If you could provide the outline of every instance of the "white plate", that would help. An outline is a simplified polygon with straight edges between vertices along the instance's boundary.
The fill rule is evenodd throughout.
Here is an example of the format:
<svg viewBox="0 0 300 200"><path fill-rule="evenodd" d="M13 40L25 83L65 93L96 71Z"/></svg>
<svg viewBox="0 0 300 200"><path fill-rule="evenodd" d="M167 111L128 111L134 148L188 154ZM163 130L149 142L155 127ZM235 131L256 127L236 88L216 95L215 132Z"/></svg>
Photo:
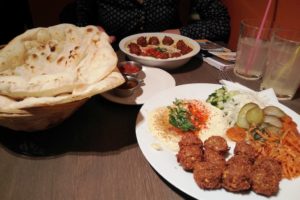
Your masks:
<svg viewBox="0 0 300 200"><path fill-rule="evenodd" d="M176 187L186 193L195 198L203 200L260 200L264 199L289 200L298 200L300 196L300 178L290 181L285 179L280 182L280 190L277 195L270 198L265 197L252 192L245 194L226 192L224 189L208 191L210 190L203 190L198 187L194 181L192 173L185 172L177 162L175 152L173 152L166 150L159 151L154 149L151 145L157 141L149 131L147 124L147 117L149 112L158 107L163 106L171 105L175 98L184 98L191 99L195 98L204 100L216 89L220 88L222 85L214 84L188 84L186 85L181 85L159 93L144 104L141 109L137 118L136 125L136 134L138 143L144 155L148 161L157 172L168 181ZM298 126L300 126L300 116L290 109L283 105L278 103L277 106L284 110L287 114L291 116ZM230 149L234 149L232 145Z"/></svg>
<svg viewBox="0 0 300 200"><path fill-rule="evenodd" d="M144 82L140 89L136 90L133 95L132 95L128 97L119 97L115 95L111 91L101 94L103 97L111 101L122 104L133 105L142 104L144 103L154 95L159 92L173 87L176 85L175 79L167 72L161 69L143 66L143 67L142 71L138 77L139 78L143 79Z"/></svg>
<svg viewBox="0 0 300 200"><path fill-rule="evenodd" d="M162 69L169 70L171 70L179 67L185 64L186 63L194 56L200 51L200 46L197 42L190 38L181 35L168 33L154 32L156 33L141 33L133 35L127 37L122 39L119 44L119 46L120 50L124 52L129 58L129 59L143 64L149 66L158 67ZM153 57L145 56L140 56L133 54L129 52L127 47L130 42L136 42L136 41L140 36L144 36L148 38L151 36L155 36L159 38L160 42L162 40L164 36L168 36L174 39L175 42L179 40L182 40L192 47L193 50L187 54L177 57L165 59L158 59Z"/></svg>

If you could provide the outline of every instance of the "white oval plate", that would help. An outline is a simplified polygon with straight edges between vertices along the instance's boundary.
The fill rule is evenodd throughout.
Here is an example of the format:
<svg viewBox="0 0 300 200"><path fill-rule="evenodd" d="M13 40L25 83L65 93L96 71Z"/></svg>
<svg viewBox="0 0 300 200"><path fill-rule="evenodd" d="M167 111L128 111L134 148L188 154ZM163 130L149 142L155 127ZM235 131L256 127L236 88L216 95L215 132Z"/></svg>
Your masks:
<svg viewBox="0 0 300 200"><path fill-rule="evenodd" d="M244 194L227 192L223 189L217 190L203 190L198 187L193 178L193 174L185 171L182 168L177 162L176 157L176 153L164 149L160 151L156 150L151 146L155 143L158 143L152 134L148 131L147 119L148 113L158 107L171 105L175 98L198 99L204 100L216 89L222 86L218 84L188 84L177 86L159 93L148 101L142 106L137 118L136 125L136 135L139 146L144 155L153 168L163 177L169 182L179 189L195 198L203 200L268 200L298 200L300 196L300 178L295 179L290 181L285 179L280 182L280 192L275 196L268 198L265 197L252 192ZM287 114L291 116L298 126L298 131L300 124L300 116L289 108L279 103L277 106L284 110ZM231 144L231 150L234 148Z"/></svg>
<svg viewBox="0 0 300 200"><path fill-rule="evenodd" d="M199 53L200 50L200 46L197 42L190 38L181 35L168 33L155 32L153 33L141 33L129 36L125 38L124 38L120 41L119 46L120 50L124 52L129 58L131 60L141 63L145 65L154 67L158 67L165 70L171 70L179 67L183 65L189 61L192 57ZM127 47L130 42L136 42L136 41L140 36L144 36L148 38L151 36L154 36L158 37L160 41L161 41L164 36L168 36L174 39L175 42L179 40L183 40L185 42L190 46L194 49L193 50L187 54L179 57L170 58L166 59L158 59L153 57L145 56L140 56L130 53Z"/></svg>
<svg viewBox="0 0 300 200"><path fill-rule="evenodd" d="M161 69L144 66L143 65L142 73L139 74L138 78L139 78L143 79L143 83L144 82L140 88L134 92L134 94L128 97L119 97L113 94L112 90L107 92L100 94L105 98L116 103L124 104L129 105L137 105L145 103L145 102L157 93L162 91L176 86L176 83L174 78L167 72Z"/></svg>

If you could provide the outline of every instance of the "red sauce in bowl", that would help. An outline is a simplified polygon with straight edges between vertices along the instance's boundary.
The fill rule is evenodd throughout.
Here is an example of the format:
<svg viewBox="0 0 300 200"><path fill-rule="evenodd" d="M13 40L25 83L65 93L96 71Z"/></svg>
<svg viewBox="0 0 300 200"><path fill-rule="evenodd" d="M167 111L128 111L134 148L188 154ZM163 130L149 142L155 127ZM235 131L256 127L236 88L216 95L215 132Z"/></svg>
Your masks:
<svg viewBox="0 0 300 200"><path fill-rule="evenodd" d="M121 73L129 74L134 73L136 73L140 71L140 68L135 65L128 63L124 64L126 65L120 66L119 65L119 69Z"/></svg>

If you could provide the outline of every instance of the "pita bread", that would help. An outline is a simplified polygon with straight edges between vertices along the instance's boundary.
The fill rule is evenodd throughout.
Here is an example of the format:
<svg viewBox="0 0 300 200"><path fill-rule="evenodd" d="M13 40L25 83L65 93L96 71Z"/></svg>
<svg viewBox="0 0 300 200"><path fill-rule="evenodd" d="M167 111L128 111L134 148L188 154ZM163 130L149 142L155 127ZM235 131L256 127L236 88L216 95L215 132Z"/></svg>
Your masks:
<svg viewBox="0 0 300 200"><path fill-rule="evenodd" d="M19 114L27 114L31 113L26 110L36 107L50 106L54 105L67 103L76 101L91 97L114 88L120 85L124 82L124 79L120 72L115 70L102 80L94 84L82 88L77 90L71 94L63 94L58 96L52 97L28 97L22 100L14 100L4 96L0 96L0 114L10 113Z"/></svg>
<svg viewBox="0 0 300 200"><path fill-rule="evenodd" d="M114 81L107 81L118 72L111 74L115 68L117 63L117 57L109 42L109 38L107 34L98 30L96 26L77 27L70 24L61 24L46 28L37 28L29 30L13 39L10 43L0 50L0 94L13 99L25 99L25 103L27 97L33 98L46 97L52 98L64 94L76 94L71 97L76 97L83 92L89 90L89 97L93 90L102 91L94 88L101 83L102 87L105 82L110 82L111 86L105 86L109 88L124 81L122 77L118 76ZM107 79L104 83L102 79Z"/></svg>

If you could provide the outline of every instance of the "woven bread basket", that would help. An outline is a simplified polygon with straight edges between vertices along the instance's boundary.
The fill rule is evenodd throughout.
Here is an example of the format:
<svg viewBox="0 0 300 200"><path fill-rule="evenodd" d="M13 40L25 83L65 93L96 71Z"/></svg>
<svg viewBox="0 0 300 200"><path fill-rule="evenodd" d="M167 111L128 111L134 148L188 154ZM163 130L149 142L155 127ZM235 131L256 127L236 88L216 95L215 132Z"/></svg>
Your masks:
<svg viewBox="0 0 300 200"><path fill-rule="evenodd" d="M101 31L95 26L78 27L71 24L59 24L54 26L33 28L17 36L4 47L0 45L0 125L13 130L31 132L44 130L57 125L66 119L91 97L102 93L121 85L125 80L116 66L118 61L118 57L109 42L109 37L105 32Z"/></svg>
<svg viewBox="0 0 300 200"><path fill-rule="evenodd" d="M30 132L39 131L47 129L58 125L66 119L88 100L86 98L81 100L62 104L44 106L27 108L24 113L8 113L0 112L0 126L12 129L12 130Z"/></svg>

